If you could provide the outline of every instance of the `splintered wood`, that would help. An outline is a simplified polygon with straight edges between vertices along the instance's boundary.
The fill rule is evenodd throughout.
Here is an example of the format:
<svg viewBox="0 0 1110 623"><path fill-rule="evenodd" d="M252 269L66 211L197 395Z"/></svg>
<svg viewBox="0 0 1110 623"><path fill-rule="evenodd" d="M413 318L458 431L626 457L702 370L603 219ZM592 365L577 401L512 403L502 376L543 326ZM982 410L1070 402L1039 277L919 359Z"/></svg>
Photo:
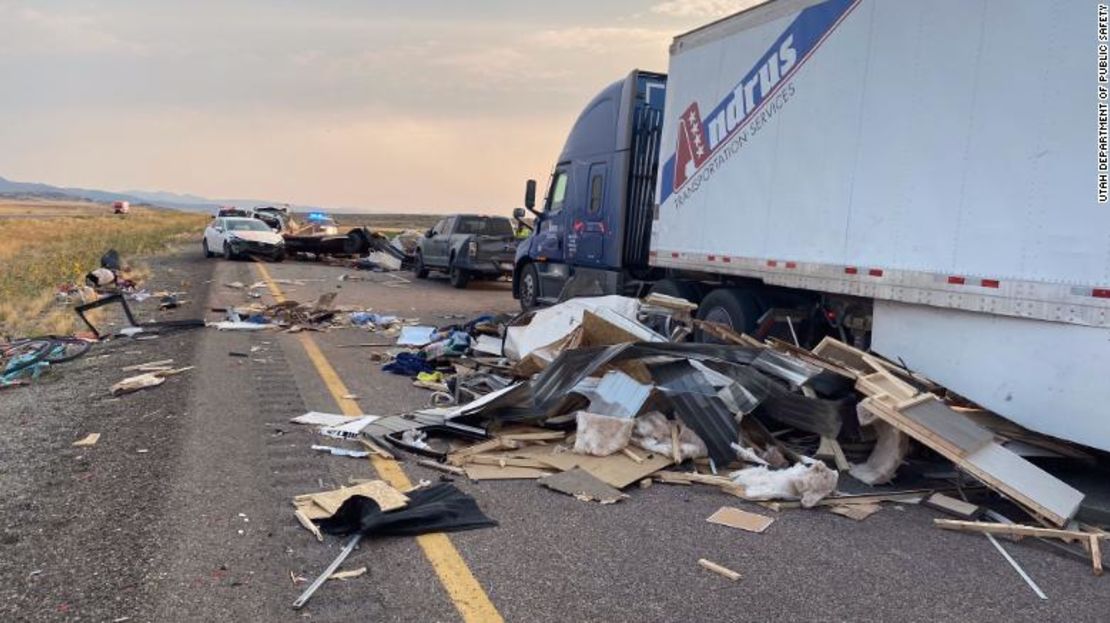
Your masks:
<svg viewBox="0 0 1110 623"><path fill-rule="evenodd" d="M698 560L698 564L704 568L710 571L720 575L732 581L738 581L742 577L740 573L703 558Z"/></svg>

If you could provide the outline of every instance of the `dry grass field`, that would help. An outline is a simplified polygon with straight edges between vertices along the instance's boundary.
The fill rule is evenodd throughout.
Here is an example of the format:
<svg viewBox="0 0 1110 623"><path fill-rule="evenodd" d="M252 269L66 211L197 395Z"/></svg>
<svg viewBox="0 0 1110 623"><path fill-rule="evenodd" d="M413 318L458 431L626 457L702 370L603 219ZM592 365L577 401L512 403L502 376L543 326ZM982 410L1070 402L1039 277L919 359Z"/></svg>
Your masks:
<svg viewBox="0 0 1110 623"><path fill-rule="evenodd" d="M101 204L64 201L7 200L0 197L0 335L19 336L48 333L69 333L76 318L71 309L55 303L55 295L59 286L66 284L81 284L87 272L99 266L99 259L106 250L114 247L127 261L160 252L182 237L198 235L207 219L204 215L136 207L126 216L112 215L110 207Z"/></svg>

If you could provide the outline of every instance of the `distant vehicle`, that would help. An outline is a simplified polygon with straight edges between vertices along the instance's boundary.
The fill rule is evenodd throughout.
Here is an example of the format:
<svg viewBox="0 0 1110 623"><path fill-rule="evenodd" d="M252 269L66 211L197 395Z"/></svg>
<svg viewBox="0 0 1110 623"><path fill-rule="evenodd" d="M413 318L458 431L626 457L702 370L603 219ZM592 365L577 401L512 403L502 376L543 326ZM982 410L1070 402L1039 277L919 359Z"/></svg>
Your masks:
<svg viewBox="0 0 1110 623"><path fill-rule="evenodd" d="M339 225L335 219L322 212L310 212L305 217L305 223L296 230L296 234L302 236L318 235L323 236L337 235L339 232Z"/></svg>
<svg viewBox="0 0 1110 623"><path fill-rule="evenodd" d="M280 234L274 232L262 221L247 217L217 217L206 227L202 245L206 257L212 257L221 253L226 260L246 256L261 256L277 262L284 261L286 253L284 240Z"/></svg>
<svg viewBox="0 0 1110 623"><path fill-rule="evenodd" d="M220 207L217 213L217 217L246 217L250 216L247 210L231 206L224 207Z"/></svg>
<svg viewBox="0 0 1110 623"><path fill-rule="evenodd" d="M512 274L517 241L510 218L476 215L456 215L442 219L420 239L416 252L414 271L416 278L426 278L431 269L448 272L452 286L465 289L471 278L498 278Z"/></svg>
<svg viewBox="0 0 1110 623"><path fill-rule="evenodd" d="M129 201L114 201L112 206L114 214L128 214L130 209Z"/></svg>
<svg viewBox="0 0 1110 623"><path fill-rule="evenodd" d="M273 230L280 233L286 230L289 222L289 216L288 209L284 208L269 206L259 206L251 209L251 216L263 222Z"/></svg>

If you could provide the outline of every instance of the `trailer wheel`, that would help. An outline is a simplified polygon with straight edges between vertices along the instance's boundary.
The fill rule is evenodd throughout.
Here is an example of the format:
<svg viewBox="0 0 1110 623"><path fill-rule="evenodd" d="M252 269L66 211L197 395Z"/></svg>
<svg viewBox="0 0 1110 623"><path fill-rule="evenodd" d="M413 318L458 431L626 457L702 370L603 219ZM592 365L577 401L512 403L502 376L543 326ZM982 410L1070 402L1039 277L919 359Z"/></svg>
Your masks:
<svg viewBox="0 0 1110 623"><path fill-rule="evenodd" d="M660 294L684 299L696 304L700 303L703 295L701 290L698 285L692 282L672 279L665 279L655 283L650 290L651 293Z"/></svg>
<svg viewBox="0 0 1110 623"><path fill-rule="evenodd" d="M751 291L731 288L720 288L712 291L702 300L697 311L697 319L723 324L730 327L735 331L743 333L750 333L755 330L759 314L759 306L755 297ZM698 342L711 342L715 340L699 328L696 335Z"/></svg>

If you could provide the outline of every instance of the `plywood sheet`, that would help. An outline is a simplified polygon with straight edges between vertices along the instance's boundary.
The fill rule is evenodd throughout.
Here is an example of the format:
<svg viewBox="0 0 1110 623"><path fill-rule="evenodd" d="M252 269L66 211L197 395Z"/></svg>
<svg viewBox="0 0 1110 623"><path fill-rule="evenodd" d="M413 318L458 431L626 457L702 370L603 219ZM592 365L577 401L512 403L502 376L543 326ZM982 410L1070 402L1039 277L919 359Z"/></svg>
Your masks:
<svg viewBox="0 0 1110 623"><path fill-rule="evenodd" d="M383 511L395 510L406 506L408 502L407 497L384 481L372 480L350 487L343 487L335 490L298 496L294 500L294 504L310 519L319 519L332 516L342 505L349 498L357 495L373 499Z"/></svg>
<svg viewBox="0 0 1110 623"><path fill-rule="evenodd" d="M761 533L774 522L773 518L749 512L733 507L722 507L707 519L708 522L740 529L751 532Z"/></svg>
<svg viewBox="0 0 1110 623"><path fill-rule="evenodd" d="M671 458L660 454L645 455L643 463L638 463L624 454L619 453L604 457L596 457L564 452L564 453L535 456L536 459L560 470L565 471L580 467L598 479L618 489L622 489L672 464Z"/></svg>

